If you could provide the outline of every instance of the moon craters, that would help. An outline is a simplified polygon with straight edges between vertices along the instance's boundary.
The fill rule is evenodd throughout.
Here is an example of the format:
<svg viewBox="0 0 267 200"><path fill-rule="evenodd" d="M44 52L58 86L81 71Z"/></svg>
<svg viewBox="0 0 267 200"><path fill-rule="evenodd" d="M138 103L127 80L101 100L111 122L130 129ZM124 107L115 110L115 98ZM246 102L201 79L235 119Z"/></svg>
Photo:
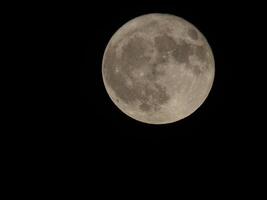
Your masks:
<svg viewBox="0 0 267 200"><path fill-rule="evenodd" d="M188 34L191 39L196 40L198 39L198 35L197 31L193 28L189 28L188 33Z"/></svg>
<svg viewBox="0 0 267 200"><path fill-rule="evenodd" d="M141 111L147 112L152 110L155 111L160 109L160 105L167 102L170 97L167 93L165 87L151 80L161 74L159 70L156 65L152 65L152 68L149 64L150 56L145 56L146 51L149 51L143 38L139 37L133 37L122 47L123 51L121 58L118 57L115 52L116 48L111 49L107 52L106 57L106 64L104 64L104 75L106 76L106 80L108 84L112 89L118 98L122 101L127 104L138 104ZM118 66L119 70L115 70L115 66ZM142 68L139 70L137 69ZM147 78L150 77L151 79Z"/></svg>
<svg viewBox="0 0 267 200"><path fill-rule="evenodd" d="M186 21L178 17L165 14L150 14L139 17L128 22L115 33L106 48L104 55L102 67L102 73L105 87L109 95L115 104L125 113L135 119L144 122L155 124L160 124L173 122L181 119L189 115L197 109L203 102L207 96L212 85L214 74L214 63L211 50L207 42L200 32L192 25Z"/></svg>
<svg viewBox="0 0 267 200"><path fill-rule="evenodd" d="M171 57L177 62L178 66L184 63L188 70L190 70L196 75L200 75L203 70L199 64L191 63L189 58L191 57L189 56L195 56L198 61L201 62L205 62L206 60L206 50L203 45L194 45L189 43L185 40L175 41L172 37L167 35L168 34L164 34L158 36L154 38L156 48L158 53L161 56L157 56L156 64L157 63L166 63Z"/></svg>

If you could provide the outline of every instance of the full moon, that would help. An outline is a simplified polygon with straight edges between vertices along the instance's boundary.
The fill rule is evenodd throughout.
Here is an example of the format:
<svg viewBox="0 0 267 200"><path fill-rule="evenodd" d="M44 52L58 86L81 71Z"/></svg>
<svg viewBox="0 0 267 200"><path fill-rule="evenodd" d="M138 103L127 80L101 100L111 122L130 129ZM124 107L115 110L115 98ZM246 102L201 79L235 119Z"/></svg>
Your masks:
<svg viewBox="0 0 267 200"><path fill-rule="evenodd" d="M124 113L134 119L149 124L165 124L178 121L190 115L200 107L208 96L212 86L215 74L215 63L212 51L206 39L200 31L193 25L184 19L173 15L167 14L154 13L137 17L131 20L118 29L110 40L105 50L102 63L102 75L106 91L116 106Z"/></svg>

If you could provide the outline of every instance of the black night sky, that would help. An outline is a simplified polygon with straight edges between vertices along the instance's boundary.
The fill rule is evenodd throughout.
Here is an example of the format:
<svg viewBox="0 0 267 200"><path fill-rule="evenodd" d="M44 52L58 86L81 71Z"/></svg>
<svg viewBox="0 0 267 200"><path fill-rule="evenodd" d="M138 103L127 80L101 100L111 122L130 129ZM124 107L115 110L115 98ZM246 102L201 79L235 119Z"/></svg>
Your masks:
<svg viewBox="0 0 267 200"><path fill-rule="evenodd" d="M191 193L199 196L204 194L222 196L236 191L236 197L253 191L253 198L264 187L263 183L266 167L263 163L266 156L266 121L266 102L264 98L266 91L266 33L266 7L263 1L255 1L215 0L211 1L197 0L89 0L81 2L76 1L30 2L10 2L10 10L3 6L3 25L8 24L7 28L3 26L2 31L12 37L1 37L8 45L2 49L8 56L3 55L7 63L2 64L3 71L2 76L8 80L3 82L3 109L2 132L2 157L4 181L4 186L15 194L40 195L51 194L83 195L87 197L118 194L125 198L124 192L131 196L139 191L150 191L152 185L154 194L159 195L158 188L168 184L168 191L180 191L180 184L190 189ZM210 94L203 104L192 115L178 122L162 125L152 125L143 123L130 118L117 108L106 92L102 78L102 59L107 44L114 33L129 20L148 13L167 13L181 17L193 24L202 32L212 49L215 61L215 78ZM206 188L200 193L188 187L195 183ZM251 190L251 185L257 188L256 192ZM6 89L8 85L12 85L11 89ZM5 103L10 100L10 105Z"/></svg>

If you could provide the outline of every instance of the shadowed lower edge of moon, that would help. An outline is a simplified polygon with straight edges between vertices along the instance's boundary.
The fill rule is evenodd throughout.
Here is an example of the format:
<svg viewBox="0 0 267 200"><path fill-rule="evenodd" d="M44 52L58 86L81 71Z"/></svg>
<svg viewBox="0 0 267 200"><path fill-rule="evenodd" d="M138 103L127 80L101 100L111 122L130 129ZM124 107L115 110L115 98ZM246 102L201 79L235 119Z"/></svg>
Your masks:
<svg viewBox="0 0 267 200"><path fill-rule="evenodd" d="M122 58L118 59L115 51L116 47L111 47L109 43L105 51L102 66L102 73L105 87L112 100L119 109L132 118L138 121L151 124L163 124L172 123L182 119L190 115L203 103L211 89L213 80L207 89L203 98L199 100L199 104L186 113L179 113L171 111L168 112L163 115L161 110L162 106L167 106L170 101L174 96L166 92L167 90L161 85L153 81L148 82L144 81L139 82L131 76L134 69L143 66L148 66L148 63L151 58L143 56L146 48L146 41L138 41L144 38L135 38L133 41L124 46ZM172 54L179 63L187 63L189 55L193 52L201 59L205 61L207 59L203 53L211 49L201 49L201 46L194 49L190 48L190 45L180 43L180 49L176 47L178 45L171 36L162 34L155 38L155 45L153 47L161 55L171 50L176 49ZM153 79L158 76L163 76L164 72L159 72L153 68L150 75ZM187 34L194 39L198 39L198 34L195 30ZM156 59L154 63L150 63L149 66L155 65L154 67L165 60ZM126 85L127 81L131 81L133 85ZM200 70L195 70L195 73L200 73ZM147 76L145 80L149 80L149 76ZM157 58L161 58L159 55ZM166 59L165 62L169 62Z"/></svg>

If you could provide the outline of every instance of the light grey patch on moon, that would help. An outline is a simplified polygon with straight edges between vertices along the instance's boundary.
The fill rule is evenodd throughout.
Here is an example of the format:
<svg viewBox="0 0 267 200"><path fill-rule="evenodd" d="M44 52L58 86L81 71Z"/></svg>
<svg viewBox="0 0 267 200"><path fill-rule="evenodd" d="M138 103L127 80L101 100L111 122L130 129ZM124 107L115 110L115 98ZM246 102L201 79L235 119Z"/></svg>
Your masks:
<svg viewBox="0 0 267 200"><path fill-rule="evenodd" d="M174 122L182 119L193 113L204 101L208 95L213 82L215 71L214 61L211 49L208 43L204 37L193 25L181 18L172 15L164 14L148 14L136 18L123 25L112 37L106 48L103 59L102 68L103 81L106 89L111 99L119 109L129 116L139 121L152 124L161 124Z"/></svg>

